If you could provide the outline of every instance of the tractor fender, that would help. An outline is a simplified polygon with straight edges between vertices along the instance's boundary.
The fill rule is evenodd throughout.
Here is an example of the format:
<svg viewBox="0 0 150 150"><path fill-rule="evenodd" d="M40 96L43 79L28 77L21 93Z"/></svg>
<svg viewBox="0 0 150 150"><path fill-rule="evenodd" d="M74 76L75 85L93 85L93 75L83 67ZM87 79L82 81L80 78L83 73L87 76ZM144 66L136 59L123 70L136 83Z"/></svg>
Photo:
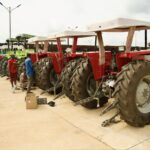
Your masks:
<svg viewBox="0 0 150 150"><path fill-rule="evenodd" d="M60 74L64 66L64 59L63 55L59 53L55 53L51 58L52 58L52 62L54 69L54 71L58 74Z"/></svg>
<svg viewBox="0 0 150 150"><path fill-rule="evenodd" d="M94 52L92 53L87 53L85 57L87 57L89 60L91 64L92 70L94 75L94 79L97 80L101 79L102 77L105 73L106 68L111 65L112 56L111 52L106 52L105 55L105 63L104 65L100 65L99 62L99 54L98 52Z"/></svg>

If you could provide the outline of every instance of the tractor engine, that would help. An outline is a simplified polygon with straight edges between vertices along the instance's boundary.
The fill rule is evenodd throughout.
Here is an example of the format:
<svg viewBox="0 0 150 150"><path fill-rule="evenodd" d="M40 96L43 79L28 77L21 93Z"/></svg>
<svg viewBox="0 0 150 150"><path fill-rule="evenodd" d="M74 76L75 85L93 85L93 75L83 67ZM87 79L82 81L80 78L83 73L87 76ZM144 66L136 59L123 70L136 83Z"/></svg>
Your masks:
<svg viewBox="0 0 150 150"><path fill-rule="evenodd" d="M111 75L112 76L106 76L109 78L105 78L107 79L102 83L102 91L106 97L112 98L111 97L113 90L114 92L115 79L116 81L115 76Z"/></svg>

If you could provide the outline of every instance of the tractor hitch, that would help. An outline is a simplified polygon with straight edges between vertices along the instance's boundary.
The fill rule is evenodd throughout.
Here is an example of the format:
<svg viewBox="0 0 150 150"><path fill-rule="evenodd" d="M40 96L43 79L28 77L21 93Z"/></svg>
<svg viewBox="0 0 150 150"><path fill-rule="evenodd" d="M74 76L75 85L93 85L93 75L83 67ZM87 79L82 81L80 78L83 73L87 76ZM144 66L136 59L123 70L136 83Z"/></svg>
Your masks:
<svg viewBox="0 0 150 150"><path fill-rule="evenodd" d="M82 99L76 102L75 101L75 106L78 105L80 105L85 104L94 100L97 100L98 101L97 105L98 103L99 105L99 98L91 96L92 97L85 98L87 99Z"/></svg>
<svg viewBox="0 0 150 150"><path fill-rule="evenodd" d="M120 113L120 111L117 111L117 113L109 119L106 120L102 122L101 126L104 127L106 127L110 125L110 124L117 123L118 123L122 120L116 120L116 118Z"/></svg>
<svg viewBox="0 0 150 150"><path fill-rule="evenodd" d="M63 91L59 93L53 100L55 100L59 98L64 95L64 92Z"/></svg>
<svg viewBox="0 0 150 150"><path fill-rule="evenodd" d="M101 126L104 127L109 126L111 124L120 122L122 120L116 120L116 118L120 113L120 112L117 108L117 113L109 119L106 120L102 122ZM101 112L100 116L101 116L105 114L109 111L117 107L118 101L119 100L116 100L109 105Z"/></svg>
<svg viewBox="0 0 150 150"><path fill-rule="evenodd" d="M80 105L85 104L94 100L97 100L97 107L99 107L99 101L100 99L98 97L98 93L102 85L104 78L102 78L102 82L101 80L100 85L99 83L97 88L98 89L96 89L94 94L91 96L84 99L82 99L76 102L75 105L75 106L78 105L82 104Z"/></svg>
<svg viewBox="0 0 150 150"><path fill-rule="evenodd" d="M56 95L56 91L58 87L59 88L62 86L61 83L56 85L55 86L48 89L42 92L41 95L45 93L49 93L54 91L54 95Z"/></svg>

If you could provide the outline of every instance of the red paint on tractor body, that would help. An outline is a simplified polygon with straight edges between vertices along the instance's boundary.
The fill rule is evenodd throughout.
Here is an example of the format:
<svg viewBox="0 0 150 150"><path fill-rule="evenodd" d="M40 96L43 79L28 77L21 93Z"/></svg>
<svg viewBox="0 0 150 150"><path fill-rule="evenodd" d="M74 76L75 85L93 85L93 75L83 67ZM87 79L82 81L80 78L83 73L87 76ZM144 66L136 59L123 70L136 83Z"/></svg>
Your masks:
<svg viewBox="0 0 150 150"><path fill-rule="evenodd" d="M73 39L72 51L69 53L63 53L63 51L64 51L62 47L60 38L57 38L57 46L58 52L49 52L45 53L31 54L33 55L32 58L33 63L44 57L48 57L52 59L52 63L56 74L61 74L62 71L65 66L70 60L78 58L88 58L90 62L94 76L94 79L98 81L99 80L104 76L110 74L117 74L117 72L121 71L122 66L123 66L135 59L142 60L144 59L144 55L150 55L150 49L148 50L135 51L125 52L117 52L115 56L113 56L112 52L108 50L106 51L105 52L105 64L101 65L100 66L99 58L100 54L98 50L96 51L92 51L92 48L90 52L77 52L77 44L78 38L76 35ZM114 71L112 67L113 58L114 59L115 59L117 71L116 70Z"/></svg>
<svg viewBox="0 0 150 150"><path fill-rule="evenodd" d="M39 60L43 58L47 57L47 53L32 53L31 55L31 59L33 64L37 62Z"/></svg>

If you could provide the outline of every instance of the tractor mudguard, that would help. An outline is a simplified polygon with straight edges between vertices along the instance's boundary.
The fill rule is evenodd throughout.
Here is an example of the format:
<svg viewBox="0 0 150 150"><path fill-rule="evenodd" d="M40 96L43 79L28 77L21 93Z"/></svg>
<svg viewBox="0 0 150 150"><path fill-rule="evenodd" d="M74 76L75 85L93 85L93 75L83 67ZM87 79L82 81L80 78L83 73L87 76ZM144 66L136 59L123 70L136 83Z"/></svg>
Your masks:
<svg viewBox="0 0 150 150"><path fill-rule="evenodd" d="M110 51L106 51L108 52L105 52L105 60L106 60L104 65L100 65L99 62L99 52L86 53L84 56L84 57L88 57L89 61L90 61L94 76L94 79L97 80L101 79L101 78L105 73L106 68L111 65L112 55Z"/></svg>

